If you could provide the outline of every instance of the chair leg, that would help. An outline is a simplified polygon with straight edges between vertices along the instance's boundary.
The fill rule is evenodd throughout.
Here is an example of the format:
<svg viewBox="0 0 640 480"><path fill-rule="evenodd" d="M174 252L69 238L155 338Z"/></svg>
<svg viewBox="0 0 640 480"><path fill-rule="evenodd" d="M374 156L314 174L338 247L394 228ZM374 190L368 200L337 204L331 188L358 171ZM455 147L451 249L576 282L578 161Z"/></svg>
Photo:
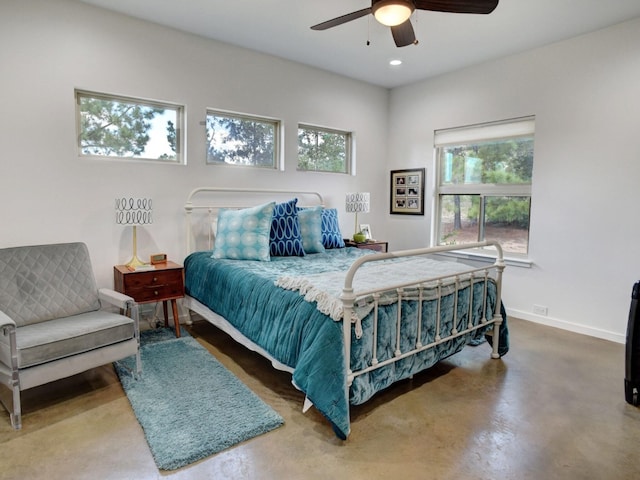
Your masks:
<svg viewBox="0 0 640 480"><path fill-rule="evenodd" d="M21 409L20 392L19 388L13 388L13 413L10 413L10 417L12 426L15 430L20 430L22 426L21 421Z"/></svg>
<svg viewBox="0 0 640 480"><path fill-rule="evenodd" d="M141 356L139 348L136 354L136 368L134 376L137 381L140 378L142 371Z"/></svg>
<svg viewBox="0 0 640 480"><path fill-rule="evenodd" d="M10 420L12 427L16 430L20 430L22 426L21 421L21 409L20 390L19 385L13 384L14 385L9 384L11 385L7 385L11 391L11 400L5 397L0 397L0 402L5 408L9 414Z"/></svg>

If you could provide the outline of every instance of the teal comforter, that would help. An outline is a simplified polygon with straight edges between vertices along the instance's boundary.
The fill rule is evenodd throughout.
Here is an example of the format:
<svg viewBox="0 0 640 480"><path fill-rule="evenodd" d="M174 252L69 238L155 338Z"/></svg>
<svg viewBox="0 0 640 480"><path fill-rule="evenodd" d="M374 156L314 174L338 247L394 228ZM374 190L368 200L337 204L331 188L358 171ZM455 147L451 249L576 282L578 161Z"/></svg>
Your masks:
<svg viewBox="0 0 640 480"><path fill-rule="evenodd" d="M290 291L273 285L280 276L312 275L325 271L346 270L360 255L371 254L368 250L345 248L328 250L321 254L312 254L301 257L272 257L271 262L222 260L211 259L211 251L193 253L185 259L185 285L186 293L226 319L247 337L270 353L275 359L293 369L293 381L331 423L336 434L344 440L349 434L349 404L360 404L395 381L406 378L463 348L465 344L478 339L482 332L448 342L421 354L356 378L348 391L344 357L342 323L333 320L318 310L313 302L307 301L296 291ZM371 318L371 313L362 319L364 334L360 339L352 338L351 365L363 365L370 360L372 347ZM378 343L378 360L393 355L396 338L395 328L384 329L385 322L381 321L382 340ZM415 344L415 325L403 321L401 344ZM459 292L458 305L460 316L466 318L464 312L468 310L469 288ZM381 309L381 316L395 321L397 305L393 304ZM435 335L434 329L425 319L423 333L425 343ZM501 354L507 353L507 331L505 323L501 333ZM489 307L491 313L495 311L495 286L490 282ZM475 300L481 297L482 285L478 282L474 286L474 311L478 310ZM422 309L425 314L435 309L435 301L426 301ZM416 309L415 302L403 302L403 310L409 312ZM451 319L443 312L443 329L451 328ZM452 294L444 301L453 302Z"/></svg>

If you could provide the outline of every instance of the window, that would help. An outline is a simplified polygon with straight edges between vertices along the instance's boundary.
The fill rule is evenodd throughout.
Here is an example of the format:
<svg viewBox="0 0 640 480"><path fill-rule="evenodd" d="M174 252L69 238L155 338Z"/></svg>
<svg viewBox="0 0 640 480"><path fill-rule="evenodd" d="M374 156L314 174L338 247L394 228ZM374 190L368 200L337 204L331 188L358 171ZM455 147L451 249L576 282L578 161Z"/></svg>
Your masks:
<svg viewBox="0 0 640 480"><path fill-rule="evenodd" d="M526 256L528 252L535 122L533 117L455 129L435 131L436 167L437 175L434 234L438 245L455 245L493 239L501 243L505 252L516 256Z"/></svg>
<svg viewBox="0 0 640 480"><path fill-rule="evenodd" d="M352 142L352 135L348 132L339 131L305 125L298 125L298 170L309 171L316 171L340 173L348 173L351 160Z"/></svg>
<svg viewBox="0 0 640 480"><path fill-rule="evenodd" d="M78 148L81 156L151 160L175 163L184 163L182 141L184 126L184 108L178 105L76 90L76 108Z"/></svg>
<svg viewBox="0 0 640 480"><path fill-rule="evenodd" d="M276 120L257 117L247 115L216 111L208 111L206 119L207 151L207 164L240 165L257 167L278 168L280 122Z"/></svg>

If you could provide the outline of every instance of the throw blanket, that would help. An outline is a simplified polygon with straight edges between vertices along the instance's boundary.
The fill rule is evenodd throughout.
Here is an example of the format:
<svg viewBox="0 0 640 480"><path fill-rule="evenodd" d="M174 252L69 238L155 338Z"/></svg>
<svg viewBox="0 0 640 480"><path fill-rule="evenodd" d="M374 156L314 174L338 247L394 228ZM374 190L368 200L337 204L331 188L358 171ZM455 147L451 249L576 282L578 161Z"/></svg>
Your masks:
<svg viewBox="0 0 640 480"><path fill-rule="evenodd" d="M379 305L389 305L397 301L396 286L409 283L420 284L428 289L423 291L423 300L434 300L438 295L435 281L425 282L427 274L429 278L442 277L467 271L469 267L460 263L438 261L422 257L412 257L384 260L362 265L353 278L353 292L366 292L375 290L388 289L379 300ZM319 311L329 316L335 321L341 321L344 315L342 302L339 298L343 288L347 271L333 271L303 276L282 276L276 280L275 285L288 290L299 291L308 302L315 302ZM350 320L358 324L357 331L358 339L361 334L359 323L374 307L373 296L371 294L360 297L357 301L354 309L355 317ZM446 295L455 292L454 278L448 278L442 283L441 294ZM408 298L417 293L417 288L413 286L403 291ZM459 279L462 287L469 285L469 274Z"/></svg>

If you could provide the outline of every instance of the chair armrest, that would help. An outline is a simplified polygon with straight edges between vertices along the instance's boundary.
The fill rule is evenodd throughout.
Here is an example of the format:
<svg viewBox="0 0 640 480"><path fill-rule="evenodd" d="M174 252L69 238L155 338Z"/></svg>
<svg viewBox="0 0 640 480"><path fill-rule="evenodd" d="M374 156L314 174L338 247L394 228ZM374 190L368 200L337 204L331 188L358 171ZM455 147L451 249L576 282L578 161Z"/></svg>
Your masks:
<svg viewBox="0 0 640 480"><path fill-rule="evenodd" d="M136 339L139 339L139 311L138 306L133 298L108 288L101 288L98 290L99 300L120 308L123 312L133 320L135 325Z"/></svg>
<svg viewBox="0 0 640 480"><path fill-rule="evenodd" d="M130 307L135 304L135 300L131 297L123 294L114 290L106 288L100 288L98 291L100 301L105 302L111 305L124 309Z"/></svg>
<svg viewBox="0 0 640 480"><path fill-rule="evenodd" d="M6 328L11 329L15 329L16 327L16 323L8 316L4 313L5 312L0 311L0 330L4 330Z"/></svg>
<svg viewBox="0 0 640 480"><path fill-rule="evenodd" d="M0 334L7 337L10 350L10 364L6 365L11 368L12 375L11 376L13 385L18 384L19 386L18 373L18 368L16 334L16 322L3 312L0 310Z"/></svg>

